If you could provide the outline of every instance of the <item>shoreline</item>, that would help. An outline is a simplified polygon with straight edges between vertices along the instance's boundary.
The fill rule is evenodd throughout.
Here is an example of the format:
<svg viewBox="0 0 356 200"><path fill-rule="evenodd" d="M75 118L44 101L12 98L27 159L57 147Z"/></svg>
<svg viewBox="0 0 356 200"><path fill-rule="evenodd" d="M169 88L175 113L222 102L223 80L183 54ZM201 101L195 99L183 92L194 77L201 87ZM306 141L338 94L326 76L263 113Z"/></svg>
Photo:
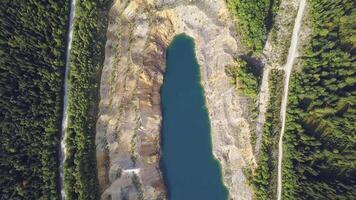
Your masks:
<svg viewBox="0 0 356 200"><path fill-rule="evenodd" d="M226 199L230 198L229 197L229 190L225 184L224 182L223 175L223 170L219 160L213 155L213 147L212 136L211 132L212 132L210 120L209 115L209 110L207 106L206 105L206 97L204 89L204 86L202 85L201 76L200 66L197 61L195 43L194 39L187 34L183 32L174 36L166 49L167 53L168 52L173 44L174 41L179 37L183 37L187 39L191 44L192 42L193 50L193 54L196 64L198 68L198 73L196 83L203 99L203 105L201 113L203 111L205 116L206 114L207 120L208 136L209 146L207 147L209 150L209 154L211 154L209 160L214 162L214 169L216 164L216 166L218 171L217 171L219 178L218 180L223 190L226 195ZM166 168L162 162L162 160L160 160L160 168L164 178L164 182L167 189L167 196L170 197L169 192L170 194L170 191L168 187L167 169ZM162 119L161 123L163 126L164 120L164 110L162 106L162 100L161 103L161 107ZM161 149L163 146L163 140L164 134L162 128L161 129L160 133L161 137ZM162 88L164 84L164 81L163 83L160 90L160 96L162 96ZM166 71L163 75L163 82L166 78ZM167 64L167 57L166 60L166 67L168 67ZM162 156L159 157L162 158Z"/></svg>
<svg viewBox="0 0 356 200"><path fill-rule="evenodd" d="M174 36L184 33L194 39L196 59L200 69L201 82L205 95L205 104L210 122L213 158L219 163L224 186L228 188L230 199L252 199L252 189L248 184L243 169L247 167L255 166L253 151L249 140L250 134L250 128L240 107L244 105L230 84L229 79L225 72L225 67L234 64L236 55L244 53L237 47L238 42L231 30L235 30L228 11L225 1L199 2L204 5L188 4L190 5L174 4L164 5L161 1L143 4L139 1L133 1L126 5L118 2L113 5L112 22L108 29L109 38L107 42L105 65L103 69L101 88L101 96L96 136L99 177L103 191L102 198L124 195L137 195L135 191L123 192L123 188L132 186L131 177L127 174L121 174L119 171L140 168L139 178L143 192L144 198L151 199L166 193L159 167L159 159L161 130L160 87L163 82L163 74L165 70L165 51ZM105 162L110 164L108 169L100 168ZM119 29L124 26L133 27L128 29ZM109 156L106 161L102 159L105 155ZM104 143L108 152L104 152ZM155 11L155 5L159 7Z"/></svg>

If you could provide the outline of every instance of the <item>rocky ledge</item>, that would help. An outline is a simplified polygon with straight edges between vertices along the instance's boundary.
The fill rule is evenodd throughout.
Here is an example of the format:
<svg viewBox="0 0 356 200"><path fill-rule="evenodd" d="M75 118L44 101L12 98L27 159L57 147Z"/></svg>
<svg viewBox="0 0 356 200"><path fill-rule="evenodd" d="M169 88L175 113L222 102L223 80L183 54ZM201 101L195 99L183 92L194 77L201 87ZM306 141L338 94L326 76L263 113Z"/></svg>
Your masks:
<svg viewBox="0 0 356 200"><path fill-rule="evenodd" d="M250 140L251 129L246 118L244 98L239 97L225 72L226 67L234 64L236 56L244 53L234 34L235 29L225 4L224 0L194 0L189 1L181 0L134 0L128 1L116 0L113 5L109 14L109 25L107 33L106 56L101 79L99 114L96 136L97 152L97 162L100 186L102 193L101 199L166 199L166 191L159 166L160 154L160 129L161 125L160 88L162 84L165 70L165 58L166 48L176 35L184 33L194 38L197 58L200 67L202 84L205 92L211 125L211 134L213 146L213 155L221 164L224 183L229 190L229 199L252 199L252 189L249 185L243 171L248 168L253 170L256 164Z"/></svg>

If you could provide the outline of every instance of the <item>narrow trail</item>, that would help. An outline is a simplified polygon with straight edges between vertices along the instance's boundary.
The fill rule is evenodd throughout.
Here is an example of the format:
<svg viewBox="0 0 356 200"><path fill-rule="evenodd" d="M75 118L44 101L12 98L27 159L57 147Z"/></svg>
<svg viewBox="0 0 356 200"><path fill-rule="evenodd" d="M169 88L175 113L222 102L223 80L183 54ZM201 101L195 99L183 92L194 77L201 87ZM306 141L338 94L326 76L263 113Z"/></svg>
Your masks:
<svg viewBox="0 0 356 200"><path fill-rule="evenodd" d="M61 133L61 140L60 151L59 160L60 164L59 169L60 177L60 181L61 199L63 200L65 199L64 182L64 163L66 155L65 139L65 135L68 123L68 76L70 65L70 54L72 42L73 30L73 22L75 15L75 0L71 0L70 5L69 27L67 38L66 56L65 67L64 87L63 106L62 122Z"/></svg>
<svg viewBox="0 0 356 200"><path fill-rule="evenodd" d="M277 200L281 200L282 190L282 171L283 149L283 138L285 130L286 116L287 103L288 99L288 94L289 82L293 64L295 59L297 56L297 50L299 37L299 33L303 16L304 10L305 10L306 0L300 0L300 2L297 16L295 20L291 42L291 43L288 54L287 62L284 68L285 72L285 78L283 99L282 99L280 115L282 120L282 125L281 130L278 147L278 165L277 196Z"/></svg>
<svg viewBox="0 0 356 200"><path fill-rule="evenodd" d="M255 147L256 159L258 159L258 156L262 142L262 135L263 129L265 122L266 119L265 114L267 110L267 106L269 101L269 74L271 70L269 65L265 62L263 72L262 78L261 85L258 98L258 113L256 127L256 143Z"/></svg>

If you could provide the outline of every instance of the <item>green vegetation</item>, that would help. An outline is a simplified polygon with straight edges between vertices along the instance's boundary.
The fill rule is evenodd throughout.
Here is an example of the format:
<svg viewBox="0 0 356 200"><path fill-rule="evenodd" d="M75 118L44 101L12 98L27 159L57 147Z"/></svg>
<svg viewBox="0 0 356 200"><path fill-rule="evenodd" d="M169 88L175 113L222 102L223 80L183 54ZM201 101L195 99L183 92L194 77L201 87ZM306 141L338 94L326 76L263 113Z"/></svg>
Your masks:
<svg viewBox="0 0 356 200"><path fill-rule="evenodd" d="M291 82L288 107L287 126L284 142L283 185L283 199L354 199L356 195L356 134L356 77L355 51L356 41L354 34L356 29L356 6L354 0L311 0L310 12L313 29L310 42L306 48L303 57L303 68L298 72L294 72Z"/></svg>
<svg viewBox="0 0 356 200"><path fill-rule="evenodd" d="M256 64L254 58L244 58L249 61L244 60L240 58L236 61L236 65L230 66L226 69L227 75L231 77L231 83L236 86L241 96L245 97L247 101L247 108L249 115L250 122L253 123L256 118L257 118L258 114L258 108L256 104L257 100L257 96L260 86L262 76L262 72L259 64ZM251 136L251 143L254 147L256 142L256 137L253 133Z"/></svg>
<svg viewBox="0 0 356 200"><path fill-rule="evenodd" d="M68 1L2 0L0 6L0 119L0 175L0 199L59 199L57 162L61 120L61 98L64 71L66 27L69 11Z"/></svg>
<svg viewBox="0 0 356 200"><path fill-rule="evenodd" d="M257 67L257 65L247 63L245 60L239 59L238 58L236 66L230 66L232 67L227 68L227 73L231 78L232 76L232 84L237 86L237 88L241 91L244 96L251 98L254 100L256 100L257 95L260 84L261 75L262 73L260 67Z"/></svg>
<svg viewBox="0 0 356 200"><path fill-rule="evenodd" d="M238 19L238 31L242 36L242 40L246 45L246 46L252 50L256 53L258 53L262 50L267 37L266 37L271 28L273 24L273 20L280 4L280 0L228 0L228 6L231 11Z"/></svg>
<svg viewBox="0 0 356 200"><path fill-rule="evenodd" d="M270 88L270 98L266 114L266 120L263 131L262 136L262 140L260 149L259 153L258 166L253 177L252 182L255 188L255 198L263 200L268 199L274 199L276 195L277 183L276 184L277 166L277 154L276 150L278 147L278 142L279 134L281 126L280 117L280 109L283 91L283 83L284 71L282 70L272 69L270 73Z"/></svg>
<svg viewBox="0 0 356 200"><path fill-rule="evenodd" d="M108 1L98 0L82 0L76 2L76 16L74 24L73 40L71 54L71 63L69 79L69 101L68 105L69 119L66 142L67 150L67 155L65 163L65 190L67 199L84 199L86 200L99 198L99 189L97 177L95 153L95 127L97 115L97 106L99 97L98 92L101 70L104 59L105 36L107 19L105 10L108 6Z"/></svg>

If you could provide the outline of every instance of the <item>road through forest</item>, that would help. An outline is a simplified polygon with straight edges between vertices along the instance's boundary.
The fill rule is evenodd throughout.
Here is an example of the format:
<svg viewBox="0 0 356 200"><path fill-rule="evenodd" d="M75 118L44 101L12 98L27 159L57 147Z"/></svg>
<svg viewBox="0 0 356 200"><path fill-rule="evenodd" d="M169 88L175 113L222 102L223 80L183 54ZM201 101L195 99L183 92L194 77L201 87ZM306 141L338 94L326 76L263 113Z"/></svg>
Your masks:
<svg viewBox="0 0 356 200"><path fill-rule="evenodd" d="M62 120L61 135L60 154L59 159L60 165L59 167L60 181L61 199L63 200L65 199L64 180L64 164L66 151L65 142L65 133L67 128L68 120L68 77L70 65L70 52L72 43L73 29L73 22L75 14L75 0L71 0L70 5L70 12L68 28L67 44L66 51L65 72L63 92L64 93L63 100L63 106L62 111L63 109Z"/></svg>
<svg viewBox="0 0 356 200"><path fill-rule="evenodd" d="M288 92L289 82L293 64L295 59L297 56L297 52L299 36L299 32L301 27L302 20L305 8L306 0L300 0L299 8L298 11L294 26L293 31L290 48L289 49L288 56L286 64L284 68L285 73L284 86L284 92L282 101L281 106L280 114L282 122L281 132L280 135L278 147L278 165L277 196L277 200L281 200L282 190L282 171L283 149L283 138L285 130L286 116L287 105L288 97Z"/></svg>

